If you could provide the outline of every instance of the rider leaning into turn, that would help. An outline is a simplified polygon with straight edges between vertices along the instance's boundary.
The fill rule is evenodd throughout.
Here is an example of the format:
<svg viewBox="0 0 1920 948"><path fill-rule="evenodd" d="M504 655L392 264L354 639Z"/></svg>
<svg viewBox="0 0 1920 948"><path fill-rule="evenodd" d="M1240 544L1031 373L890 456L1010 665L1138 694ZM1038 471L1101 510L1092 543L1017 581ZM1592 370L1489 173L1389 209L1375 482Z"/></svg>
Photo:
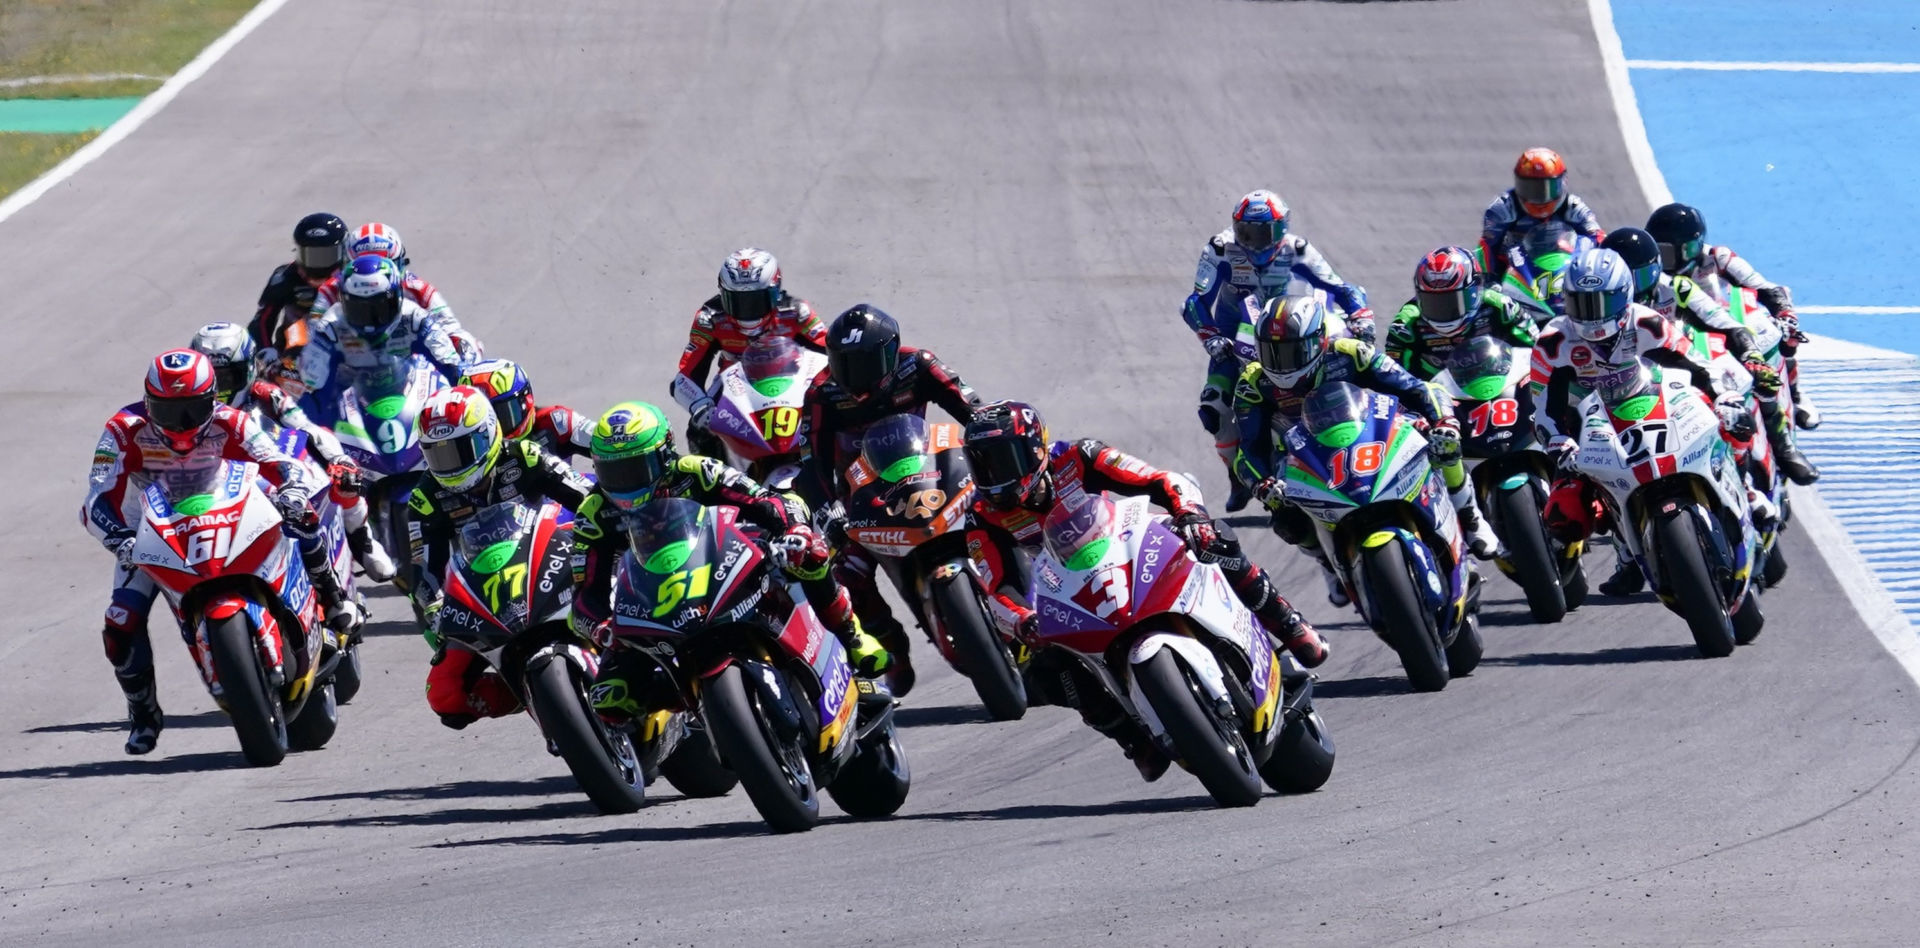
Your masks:
<svg viewBox="0 0 1920 948"><path fill-rule="evenodd" d="M296 543L330 628L349 630L359 617L341 590L319 532L320 518L311 501L326 486L308 465L283 452L248 414L218 401L215 366L204 354L190 349L172 349L157 356L147 369L144 399L120 409L107 423L94 453L87 494L79 513L86 528L118 560L102 633L105 651L129 705L130 730L125 749L131 755L151 752L165 723L157 698L148 618L159 588L133 560L138 526L145 507L144 488L172 473L203 470L224 460L253 461L273 488L271 495ZM190 648L196 648L191 629L181 629ZM198 653L195 666L208 667Z"/></svg>
<svg viewBox="0 0 1920 948"><path fill-rule="evenodd" d="M275 383L255 378L255 346L243 327L223 322L204 325L190 341L187 347L207 355L215 367L217 399L250 415L267 430L292 429L306 433L309 451L328 471L335 502L341 506L350 548L369 579L382 583L394 577L396 567L385 548L374 538L368 523L368 509L361 492L365 482L361 469L330 430L311 421L293 397Z"/></svg>
<svg viewBox="0 0 1920 948"><path fill-rule="evenodd" d="M1313 390L1327 383L1347 382L1394 397L1423 424L1434 467L1441 471L1471 553L1482 560L1496 556L1500 541L1479 514L1472 486L1463 465L1458 425L1448 398L1357 339L1328 339L1325 308L1317 300L1309 297L1269 301L1255 332L1261 360L1247 366L1236 387L1235 400L1241 435L1236 469L1272 513L1274 531L1320 563L1331 603L1345 606L1350 598L1321 548L1313 521L1303 510L1286 501L1280 481L1284 459L1278 447L1287 430L1300 420L1303 401Z"/></svg>
<svg viewBox="0 0 1920 948"><path fill-rule="evenodd" d="M1566 192L1566 165L1561 156L1550 148L1536 147L1525 150L1515 164L1513 186L1495 199L1484 212L1479 250L1485 270L1492 281L1502 277L1508 268L1510 250L1518 246L1532 229L1555 219L1597 242L1606 236L1591 208L1577 196Z"/></svg>
<svg viewBox="0 0 1920 948"><path fill-rule="evenodd" d="M1740 360L1752 378L1770 446L1782 472L1797 484L1809 485L1818 479L1818 471L1798 449L1778 395L1782 382L1746 326L1732 315L1729 309L1684 274L1670 274L1662 271L1658 243L1648 232L1637 228L1621 228L1611 232L1601 246L1619 253L1633 274L1635 287L1634 301L1651 308L1670 320L1677 319L1692 327L1724 336L1727 352ZM1695 352L1696 359L1707 355Z"/></svg>
<svg viewBox="0 0 1920 948"><path fill-rule="evenodd" d="M1711 372L1687 355L1688 343L1676 325L1651 308L1631 301L1635 287L1632 271L1616 251L1598 248L1583 252L1571 263L1565 278L1567 313L1549 322L1533 351L1530 383L1535 395L1535 424L1546 436L1547 448L1561 474L1554 484L1547 512L1548 528L1576 555L1594 520L1591 486L1575 474L1573 463L1578 451L1577 433L1581 430L1580 402L1590 391L1616 395L1639 384L1644 363L1687 374L1692 384L1711 402L1731 440L1743 440L1753 432L1740 393L1719 391ZM1638 592L1645 578L1620 547L1614 574L1599 587L1602 593L1617 596ZM1749 485L1749 498L1756 521L1773 517L1772 503ZM1735 437L1744 416L1747 431Z"/></svg>
<svg viewBox="0 0 1920 948"><path fill-rule="evenodd" d="M577 514L594 485L533 441L507 439L485 394L469 386L453 386L432 395L419 418L420 440L429 476L421 480L408 502L419 529L420 542L408 567L414 576L408 588L424 619L423 633L435 650L427 681L427 702L449 728L461 729L481 717L500 717L518 710L519 703L512 688L478 654L461 648L447 648L436 628L445 574L460 526L479 511L500 503L518 502L538 510L548 499Z"/></svg>
<svg viewBox="0 0 1920 948"><path fill-rule="evenodd" d="M507 437L513 440L532 440L549 453L568 461L588 453L591 447L593 421L586 416L563 405L537 406L528 373L517 363L503 359L491 359L469 364L457 383L476 388L488 397Z"/></svg>
<svg viewBox="0 0 1920 948"><path fill-rule="evenodd" d="M1473 254L1462 247L1448 246L1436 250L1423 258L1414 271L1415 297L1402 306L1387 329L1385 356L1418 378L1429 382L1446 368L1453 351L1474 339L1491 336L1519 349L1533 346L1536 328L1529 312L1497 289L1483 286L1483 275Z"/></svg>
<svg viewBox="0 0 1920 948"><path fill-rule="evenodd" d="M1250 498L1250 487L1232 475L1239 434L1232 415L1231 392L1243 366L1255 358L1248 315L1255 314L1269 300L1285 296L1295 278L1325 293L1346 313L1348 331L1356 338L1371 343L1375 338L1375 320L1363 287L1345 282L1305 237L1289 233L1290 210L1277 193L1259 189L1244 196L1234 209L1231 226L1210 239L1200 255L1193 290L1182 307L1182 317L1208 353L1208 374L1201 393L1199 415L1207 431L1216 437L1216 451L1229 472L1231 491L1225 508L1231 513L1242 509Z"/></svg>
<svg viewBox="0 0 1920 948"><path fill-rule="evenodd" d="M715 405L716 386L709 383L709 373L733 365L756 339L774 335L789 337L801 346L821 353L826 349L826 329L807 301L791 296L784 290L778 260L767 251L749 247L729 255L717 276L718 292L696 310L688 341L669 389L674 399L689 415L687 444L696 452L717 457L725 455L718 438L708 429L708 417Z"/></svg>
<svg viewBox="0 0 1920 948"><path fill-rule="evenodd" d="M597 421L592 434L592 455L598 484L580 507L574 525L575 538L584 548L584 563L573 605L572 623L580 634L603 638L595 633L612 618L612 584L619 558L630 546L623 520L650 501L682 497L706 506L730 506L740 510L740 519L761 529L776 564L797 583L823 625L849 649L849 661L861 675L872 677L886 669L889 655L880 643L859 628L847 591L831 576L829 544L810 527L805 508L799 501L773 492L743 473L712 457L680 455L675 449L671 428L662 411L649 403L627 402L610 409ZM640 711L626 677L643 671L644 665L624 662L629 653L615 652L602 667L592 693L595 709L611 723L624 723Z"/></svg>
<svg viewBox="0 0 1920 948"><path fill-rule="evenodd" d="M1779 324L1783 334L1782 350L1788 371L1787 381L1795 406L1795 424L1808 430L1819 426L1819 411L1803 396L1798 383L1797 348L1806 338L1799 328L1789 288L1765 279L1754 267L1729 247L1705 244L1706 226L1702 212L1683 204L1669 204L1655 210L1649 217L1646 229L1659 246L1662 270L1673 276L1687 276L1702 285L1716 278L1754 292L1755 297Z"/></svg>

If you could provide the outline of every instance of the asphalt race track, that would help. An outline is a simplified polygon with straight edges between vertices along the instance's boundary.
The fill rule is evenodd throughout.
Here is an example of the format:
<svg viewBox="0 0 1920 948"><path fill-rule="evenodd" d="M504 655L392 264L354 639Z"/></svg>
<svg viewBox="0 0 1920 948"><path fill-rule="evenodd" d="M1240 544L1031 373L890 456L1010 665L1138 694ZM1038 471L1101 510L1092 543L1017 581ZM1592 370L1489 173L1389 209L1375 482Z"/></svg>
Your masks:
<svg viewBox="0 0 1920 948"><path fill-rule="evenodd" d="M97 642L109 561L74 521L99 423L137 393L144 360L209 319L244 316L298 216L316 208L391 223L491 351L527 362L542 396L594 412L624 397L661 400L690 317L725 252L750 241L778 252L790 285L828 313L871 298L990 397L1026 396L1046 408L1056 434L1099 436L1221 485L1193 408L1204 358L1176 316L1199 248L1245 189L1279 188L1305 232L1388 313L1406 296L1412 262L1437 243L1469 240L1521 147L1550 142L1573 163L1574 186L1609 222L1643 217L1583 2L805 2L301 3L290 3L138 133L0 228L0 291L11 366L0 380L10 535L1 569L0 944L530 943L1247 944L1909 944L1914 936L1920 717L1912 683L1858 621L1802 533L1788 538L1793 575L1769 601L1767 633L1726 661L1699 660L1681 623L1650 600L1592 603L1558 627L1529 626L1512 584L1492 579L1485 666L1439 695L1408 695L1391 653L1325 603L1306 563L1255 526L1241 535L1335 639L1320 693L1341 757L1323 792L1218 812L1183 771L1144 785L1114 747L1057 707L1007 725L982 723L966 683L930 660L902 715L916 786L895 820L857 824L837 815L802 838L768 836L746 798L680 801L666 787L634 817L599 818L521 717L447 732L421 700L428 651L383 591L366 653L372 672L331 747L250 770L162 617L154 635L170 728L150 759L122 756L122 703Z"/></svg>

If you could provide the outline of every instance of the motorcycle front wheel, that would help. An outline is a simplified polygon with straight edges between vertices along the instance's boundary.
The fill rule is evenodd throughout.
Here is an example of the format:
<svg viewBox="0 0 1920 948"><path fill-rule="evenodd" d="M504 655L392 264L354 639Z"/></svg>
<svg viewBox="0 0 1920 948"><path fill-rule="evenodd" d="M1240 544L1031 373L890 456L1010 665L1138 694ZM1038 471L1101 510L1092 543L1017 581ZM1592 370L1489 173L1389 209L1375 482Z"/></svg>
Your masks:
<svg viewBox="0 0 1920 948"><path fill-rule="evenodd" d="M765 821L775 832L798 832L810 829L819 821L818 791L801 737L791 741L780 741L749 693L739 664L732 664L708 681L702 692L701 711L717 747Z"/></svg>
<svg viewBox="0 0 1920 948"><path fill-rule="evenodd" d="M1425 607L1417 591L1409 562L1400 540L1361 550L1362 576L1378 614L1370 616L1387 642L1398 653L1412 689L1417 692L1436 692L1444 689L1450 678L1448 663L1435 626L1435 619Z"/></svg>
<svg viewBox="0 0 1920 948"><path fill-rule="evenodd" d="M253 766L275 766L282 762L288 751L289 743L284 709L261 661L246 611L239 611L226 618L208 622L208 647L215 674L222 690L222 701L239 739L243 754Z"/></svg>
<svg viewBox="0 0 1920 948"><path fill-rule="evenodd" d="M935 583L933 591L934 604L964 674L969 678L991 717L997 721L1019 720L1026 712L1028 703L1023 681L1010 652L992 626L969 574L963 573Z"/></svg>
<svg viewBox="0 0 1920 948"><path fill-rule="evenodd" d="M1569 608L1561 584L1561 572L1546 534L1540 504L1531 483L1525 483L1515 489L1495 491L1494 499L1496 522L1501 526L1501 538L1508 550L1507 560L1514 569L1516 581L1524 591L1532 618L1539 623L1561 622Z"/></svg>
<svg viewBox="0 0 1920 948"><path fill-rule="evenodd" d="M1655 524L1653 540L1659 552L1659 560L1665 573L1675 610L1684 618L1702 655L1715 658L1729 656L1735 649L1735 631L1722 601L1720 591L1709 570L1694 518L1684 512L1666 517Z"/></svg>
<svg viewBox="0 0 1920 948"><path fill-rule="evenodd" d="M1212 704L1197 687L1171 651L1163 648L1144 663L1133 666L1133 673L1144 696L1163 725L1181 759L1220 805L1232 807L1253 806L1261 797L1261 780L1258 768L1236 722L1223 722L1207 706Z"/></svg>
<svg viewBox="0 0 1920 948"><path fill-rule="evenodd" d="M603 814L622 814L637 811L645 803L644 776L627 736L608 731L591 710L585 690L577 680L572 662L553 655L527 672L527 696L545 737L552 741L587 796Z"/></svg>

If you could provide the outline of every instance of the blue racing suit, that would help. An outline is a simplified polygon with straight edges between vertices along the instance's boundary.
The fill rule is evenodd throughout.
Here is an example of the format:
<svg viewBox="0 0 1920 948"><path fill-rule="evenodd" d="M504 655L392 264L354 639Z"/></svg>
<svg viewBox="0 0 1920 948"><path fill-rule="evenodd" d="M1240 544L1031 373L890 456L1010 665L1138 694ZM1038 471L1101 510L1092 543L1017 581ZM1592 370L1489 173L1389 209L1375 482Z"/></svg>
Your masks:
<svg viewBox="0 0 1920 948"><path fill-rule="evenodd" d="M449 383L458 382L464 363L444 325L410 300L403 300L398 319L379 335L364 335L344 322L339 303L329 308L325 315L310 321L310 340L299 356L300 377L308 398L330 406L333 401L320 395L322 390L350 385L364 373L385 370L418 354L436 366ZM326 418L334 418L335 411L314 412Z"/></svg>

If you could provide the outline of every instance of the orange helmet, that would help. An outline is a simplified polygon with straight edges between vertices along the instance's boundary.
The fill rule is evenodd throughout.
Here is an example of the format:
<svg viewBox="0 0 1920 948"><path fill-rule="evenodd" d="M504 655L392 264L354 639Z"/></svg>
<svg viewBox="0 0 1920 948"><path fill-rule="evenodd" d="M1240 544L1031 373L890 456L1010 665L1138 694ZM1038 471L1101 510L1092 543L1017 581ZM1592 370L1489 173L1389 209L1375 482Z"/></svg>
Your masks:
<svg viewBox="0 0 1920 948"><path fill-rule="evenodd" d="M1527 213L1537 218L1547 218L1560 209L1565 199L1565 162L1557 152L1545 147L1536 147L1525 150L1516 162L1514 192L1516 199Z"/></svg>

